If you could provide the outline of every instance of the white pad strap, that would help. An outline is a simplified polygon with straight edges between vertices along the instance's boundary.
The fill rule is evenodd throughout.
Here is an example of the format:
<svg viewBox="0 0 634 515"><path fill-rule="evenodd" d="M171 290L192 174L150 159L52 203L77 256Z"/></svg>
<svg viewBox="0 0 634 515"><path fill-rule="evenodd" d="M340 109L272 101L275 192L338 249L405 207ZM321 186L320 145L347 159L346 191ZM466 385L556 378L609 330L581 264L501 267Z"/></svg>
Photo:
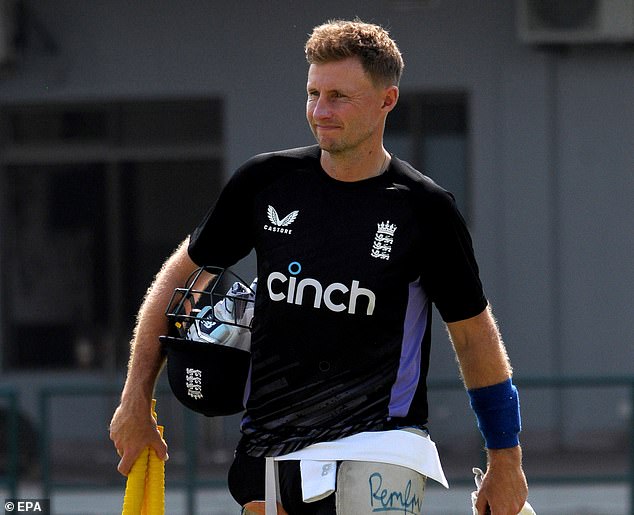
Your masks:
<svg viewBox="0 0 634 515"><path fill-rule="evenodd" d="M278 465L274 457L267 457L265 465L265 515L277 515L277 502L280 496L277 490L278 481Z"/></svg>

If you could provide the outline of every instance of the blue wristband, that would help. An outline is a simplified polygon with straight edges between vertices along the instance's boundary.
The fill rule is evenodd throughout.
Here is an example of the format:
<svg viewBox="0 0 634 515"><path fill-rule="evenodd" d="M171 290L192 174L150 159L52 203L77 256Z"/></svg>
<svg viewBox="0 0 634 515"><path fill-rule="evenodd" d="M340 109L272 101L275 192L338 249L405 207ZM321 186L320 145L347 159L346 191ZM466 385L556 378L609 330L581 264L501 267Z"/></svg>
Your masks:
<svg viewBox="0 0 634 515"><path fill-rule="evenodd" d="M498 449L514 447L519 444L519 434L521 430L521 422L519 398L518 391L509 378L508 380L498 384L481 388L468 390L471 406L476 416L479 428L488 449Z"/></svg>

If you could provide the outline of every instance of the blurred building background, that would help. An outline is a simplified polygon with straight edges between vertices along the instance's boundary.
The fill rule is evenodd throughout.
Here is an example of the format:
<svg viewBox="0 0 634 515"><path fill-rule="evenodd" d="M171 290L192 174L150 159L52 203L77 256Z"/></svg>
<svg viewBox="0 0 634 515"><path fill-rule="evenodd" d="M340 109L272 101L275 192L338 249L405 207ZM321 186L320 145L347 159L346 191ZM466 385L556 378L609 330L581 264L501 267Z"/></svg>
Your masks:
<svg viewBox="0 0 634 515"><path fill-rule="evenodd" d="M634 267L634 0L470 0L258 1L136 0L0 0L0 385L19 391L23 475L36 480L43 473L37 447L43 432L49 437L53 477L116 482L115 461L106 430L124 375L130 335L142 296L163 261L202 217L233 170L254 153L313 143L304 115L306 66L302 47L312 27L328 19L356 17L386 26L399 45L406 61L399 105L388 121L386 147L454 192L471 228L486 290L497 315L518 378L631 378L634 374ZM527 472L554 474L575 468L623 475L630 464L632 400L628 384L557 388L533 384L522 392ZM430 429L449 462L456 456L456 477L468 474L473 460L460 460L471 451L478 460L479 437L460 384L451 348L437 317L430 382L455 382L456 390L433 390ZM237 435L238 418L195 421L200 476L221 481ZM173 465L184 464L188 433L180 405L163 393L158 408L172 432ZM253 272L252 256L236 268L248 278ZM50 394L50 388L65 388L63 395Z"/></svg>

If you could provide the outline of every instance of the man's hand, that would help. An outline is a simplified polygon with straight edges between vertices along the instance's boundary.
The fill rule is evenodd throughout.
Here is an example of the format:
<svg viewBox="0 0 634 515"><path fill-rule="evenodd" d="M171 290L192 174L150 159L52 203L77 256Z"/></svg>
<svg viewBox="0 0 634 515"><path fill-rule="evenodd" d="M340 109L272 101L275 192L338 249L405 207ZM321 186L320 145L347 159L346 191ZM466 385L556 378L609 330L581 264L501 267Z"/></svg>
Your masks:
<svg viewBox="0 0 634 515"><path fill-rule="evenodd" d="M152 417L149 405L133 406L122 402L116 410L110 424L110 438L113 442L116 450L121 459L118 465L117 469L122 475L127 476L135 461L144 448L149 446L153 448L160 459L167 460L168 456L166 443L158 432L156 420Z"/></svg>
<svg viewBox="0 0 634 515"><path fill-rule="evenodd" d="M527 482L521 464L521 448L519 446L510 449L488 450L489 461L487 471L483 478L482 484L478 492L476 506L479 515L517 515L522 509L527 499L528 493Z"/></svg>

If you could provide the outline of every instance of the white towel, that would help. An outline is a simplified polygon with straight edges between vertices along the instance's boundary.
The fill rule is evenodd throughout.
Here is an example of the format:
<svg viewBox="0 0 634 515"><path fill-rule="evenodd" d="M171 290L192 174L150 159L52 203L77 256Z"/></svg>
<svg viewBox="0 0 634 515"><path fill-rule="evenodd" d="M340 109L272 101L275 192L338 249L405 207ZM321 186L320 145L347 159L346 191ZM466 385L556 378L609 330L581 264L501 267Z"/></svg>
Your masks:
<svg viewBox="0 0 634 515"><path fill-rule="evenodd" d="M302 489L303 501L308 503L317 501L322 499L333 493L336 488L336 481L337 461L332 461L301 460L300 465L302 484Z"/></svg>

